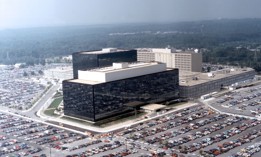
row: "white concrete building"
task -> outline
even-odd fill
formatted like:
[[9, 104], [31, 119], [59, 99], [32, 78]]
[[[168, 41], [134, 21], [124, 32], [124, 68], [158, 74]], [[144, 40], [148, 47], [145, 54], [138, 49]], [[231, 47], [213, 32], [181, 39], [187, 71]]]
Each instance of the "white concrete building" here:
[[154, 61], [155, 61], [155, 54], [150, 50], [152, 49], [148, 49], [144, 48], [145, 49], [138, 49], [137, 54], [137, 61], [147, 62]]
[[159, 72], [166, 71], [166, 65], [165, 63], [151, 62], [149, 63], [113, 63], [113, 66], [101, 68], [98, 68], [90, 70], [85, 71], [83, 70], [79, 70], [78, 73], [78, 79], [83, 80], [89, 81], [95, 83], [102, 83], [107, 82], [124, 79], [134, 77], [150, 74]]
[[170, 68], [177, 68], [181, 71], [200, 72], [202, 71], [202, 54], [197, 52], [198, 51], [182, 51], [171, 49], [157, 49], [141, 48], [143, 49], [138, 49], [137, 54], [137, 60], [143, 62], [147, 62], [154, 61], [166, 63], [167, 67]]
[[46, 70], [44, 70], [44, 76], [45, 78], [49, 78], [63, 80], [72, 79], [73, 77], [73, 70], [71, 66], [67, 66], [69, 67], [59, 67]]

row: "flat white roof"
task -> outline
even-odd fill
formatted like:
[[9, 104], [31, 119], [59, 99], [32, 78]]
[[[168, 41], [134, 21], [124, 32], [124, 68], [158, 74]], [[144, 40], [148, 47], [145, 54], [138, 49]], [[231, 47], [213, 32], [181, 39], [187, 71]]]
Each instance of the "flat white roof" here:
[[109, 73], [113, 71], [125, 71], [131, 69], [145, 67], [155, 65], [161, 64], [157, 62], [135, 62], [133, 63], [128, 63], [128, 67], [126, 68], [120, 68], [118, 69], [117, 67], [117, 69], [112, 66], [105, 67], [99, 68], [88, 70], [86, 71], [98, 72], [105, 73]]
[[229, 69], [224, 69], [221, 71], [215, 71], [209, 72], [214, 74], [213, 77], [208, 76], [209, 73], [191, 72], [189, 72], [179, 71], [179, 82], [181, 86], [192, 86], [204, 83], [215, 80], [217, 80], [231, 76], [237, 75], [239, 74], [243, 74], [250, 71], [255, 71], [251, 68], [246, 68], [244, 69], [238, 68], [233, 70]]
[[157, 53], [171, 53], [174, 51], [172, 50], [167, 48], [165, 49], [154, 48], [153, 47], [152, 52]]
[[90, 70], [82, 71], [84, 70], [78, 70], [78, 79], [80, 80], [84, 80], [86, 81], [80, 81], [86, 83], [89, 81], [90, 83], [88, 84], [92, 84], [108, 82], [118, 80], [130, 78], [154, 73], [162, 72], [167, 70], [166, 65], [165, 63], [152, 62], [148, 63], [138, 62], [134, 62], [136, 63], [118, 63], [113, 66], [102, 68], [98, 68]]
[[192, 50], [184, 50], [164, 48], [139, 48], [138, 47], [137, 52], [144, 53], [154, 53], [152, 54], [158, 53], [162, 53], [177, 54], [183, 54], [181, 53], [186, 54], [198, 53]]
[[80, 52], [82, 54], [102, 54], [111, 53], [118, 52], [129, 51], [127, 50], [112, 48], [105, 48], [103, 49], [98, 51], [94, 51]]

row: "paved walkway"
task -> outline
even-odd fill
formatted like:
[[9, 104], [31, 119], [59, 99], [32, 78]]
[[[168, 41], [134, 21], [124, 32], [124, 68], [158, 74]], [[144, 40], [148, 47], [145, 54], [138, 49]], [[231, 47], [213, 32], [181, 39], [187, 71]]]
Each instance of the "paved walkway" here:
[[129, 120], [122, 122], [106, 127], [101, 127], [89, 126], [75, 122], [58, 118], [50, 117], [47, 116], [43, 114], [43, 111], [41, 110], [37, 112], [37, 115], [44, 119], [66, 124], [80, 128], [92, 131], [94, 132], [103, 133], [111, 132], [116, 130], [128, 127], [144, 122], [160, 117], [174, 112], [186, 108], [197, 105], [199, 103], [190, 102], [188, 103], [174, 107], [174, 109], [168, 112], [162, 113], [164, 114], [159, 114], [153, 117], [147, 118], [145, 120], [144, 116], [141, 118], [130, 120]]

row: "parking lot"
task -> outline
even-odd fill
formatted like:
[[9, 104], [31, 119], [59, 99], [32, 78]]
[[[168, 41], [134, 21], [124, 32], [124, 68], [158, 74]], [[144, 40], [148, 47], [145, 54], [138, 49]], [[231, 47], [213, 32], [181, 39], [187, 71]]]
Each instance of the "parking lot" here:
[[219, 97], [213, 100], [208, 102], [211, 106], [223, 112], [225, 112], [247, 116], [256, 117], [260, 116], [261, 112], [261, 85], [255, 85], [257, 86], [253, 86], [245, 88], [230, 92], [225, 95], [221, 97]]
[[215, 112], [202, 105], [197, 105], [192, 107], [186, 108], [146, 122], [130, 127], [124, 129], [118, 132], [112, 132], [104, 134], [91, 134], [85, 135], [72, 132], [65, 129], [42, 123], [33, 121], [33, 120], [4, 113], [0, 113], [0, 127], [1, 131], [0, 138], [0, 156], [50, 156], [81, 157], [89, 156], [100, 157], [119, 157], [123, 156], [134, 157], [167, 156], [199, 156], [199, 154], [205, 154], [205, 156], [220, 156], [224, 157], [231, 156], [243, 156], [247, 154], [257, 157], [261, 155], [260, 149], [261, 131], [261, 121], [215, 113]]
[[36, 101], [35, 97], [36, 98], [39, 97], [41, 93], [43, 93], [46, 87], [44, 85], [29, 81], [20, 80], [8, 81], [10, 80], [2, 81], [0, 83], [0, 104], [3, 106], [15, 109], [22, 110], [28, 109], [32, 106], [34, 101]]
[[36, 78], [40, 78], [42, 76], [38, 73], [44, 68], [41, 66], [37, 66], [33, 67], [20, 69], [10, 69], [8, 70], [0, 69], [0, 105], [5, 107], [14, 109], [19, 110], [25, 110], [30, 108], [33, 104], [41, 95], [43, 93], [47, 86], [46, 84], [43, 84], [36, 80]]
[[49, 156], [50, 152], [54, 156], [60, 155], [64, 156], [67, 154], [63, 154], [62, 149], [67, 149], [60, 146], [62, 145], [80, 141], [85, 139], [89, 136], [82, 135], [46, 124], [33, 121], [32, 120], [14, 116], [3, 113], [0, 113], [0, 127], [1, 131], [0, 136], [0, 156], [39, 156], [43, 157], [45, 156]]
[[[49, 156], [82, 157], [88, 156], [101, 157], [117, 157], [126, 156], [130, 157], [171, 156], [187, 156], [191, 157], [200, 155], [209, 156], [232, 157], [250, 156], [257, 157], [261, 156], [261, 130], [261, 121], [240, 116], [234, 116], [226, 114], [221, 114], [214, 111], [202, 104], [198, 104], [181, 110], [169, 113], [169, 111], [161, 111], [164, 115], [148, 121], [113, 132], [102, 134], [80, 134], [42, 122], [38, 122], [26, 117], [10, 115], [6, 113], [0, 113], [0, 156]], [[261, 85], [236, 90], [214, 100], [207, 102], [211, 105], [217, 107], [225, 112], [249, 116], [255, 118], [257, 114], [260, 114], [260, 107]], [[26, 104], [23, 99], [28, 100], [36, 95], [25, 96], [31, 92], [26, 89], [35, 90], [32, 93], [40, 92], [45, 88], [27, 81], [23, 81], [14, 79], [8, 85], [3, 78], [0, 82], [1, 92], [1, 98], [7, 97], [6, 93], [10, 92], [17, 91], [17, 96], [23, 96], [19, 98], [21, 104]], [[19, 104], [16, 98], [5, 102], [12, 104]], [[16, 108], [14, 106], [5, 105], [8, 107]], [[5, 104], [2, 99], [1, 106]]]
[[101, 156], [105, 157], [120, 156], [136, 156], [140, 157], [159, 156], [199, 156], [199, 154], [204, 154], [207, 156], [236, 156], [236, 153], [241, 154], [244, 147], [246, 152], [251, 149], [255, 149], [255, 153], [252, 153], [253, 156], [261, 155], [260, 149], [260, 145], [256, 144], [260, 139], [261, 131], [261, 121], [253, 120], [244, 118], [218, 114], [200, 105], [194, 107], [188, 108], [138, 125], [124, 129], [124, 131], [109, 134], [98, 137], [87, 142], [72, 146], [67, 149], [70, 154], [68, 156], [94, 156], [96, 157]]
[[27, 110], [33, 106], [39, 99], [48, 89], [52, 83], [55, 83], [55, 79], [51, 78], [46, 78], [44, 72], [49, 69], [66, 67], [67, 66], [62, 64], [55, 65], [49, 64], [51, 65], [39, 65], [31, 66], [20, 68], [12, 66], [9, 66], [9, 68], [0, 68], [0, 107], [6, 109], [10, 109], [20, 111]]

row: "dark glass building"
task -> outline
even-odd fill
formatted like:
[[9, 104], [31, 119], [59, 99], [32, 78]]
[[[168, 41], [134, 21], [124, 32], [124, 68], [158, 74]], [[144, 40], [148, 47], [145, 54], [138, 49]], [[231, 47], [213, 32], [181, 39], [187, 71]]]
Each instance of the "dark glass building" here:
[[77, 52], [72, 54], [73, 64], [73, 77], [74, 79], [78, 79], [78, 70], [83, 70], [90, 69], [98, 67], [102, 67], [112, 65], [113, 62], [135, 62], [137, 59], [137, 50], [122, 50], [111, 48], [107, 48], [109, 49], [104, 49], [95, 51], [81, 52]]
[[130, 78], [113, 81], [109, 82], [100, 83], [96, 83], [90, 84], [84, 80], [76, 79], [69, 80], [63, 81], [64, 109], [64, 113], [65, 115], [84, 119], [92, 121], [96, 121], [121, 113], [125, 111], [132, 110], [125, 104], [136, 103], [140, 103], [144, 104], [161, 102], [167, 100], [171, 100], [179, 97], [179, 76], [178, 69], [172, 69], [164, 71]]

